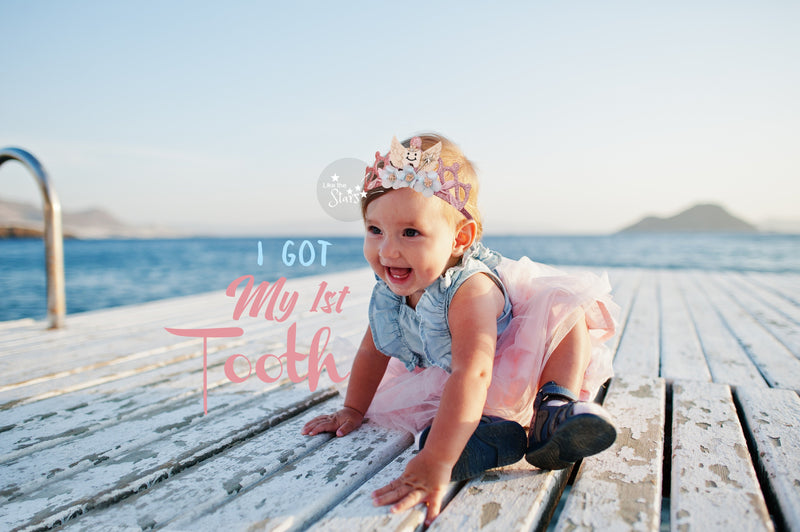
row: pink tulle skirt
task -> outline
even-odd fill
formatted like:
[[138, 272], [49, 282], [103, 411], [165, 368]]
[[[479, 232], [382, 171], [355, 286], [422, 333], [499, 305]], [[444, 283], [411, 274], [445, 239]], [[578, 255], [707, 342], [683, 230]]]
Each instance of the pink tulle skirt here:
[[[586, 320], [592, 344], [591, 360], [585, 373], [580, 398], [586, 400], [593, 398], [603, 383], [613, 375], [611, 350], [604, 343], [614, 335], [618, 307], [611, 299], [611, 288], [606, 275], [599, 277], [589, 272], [567, 274], [553, 267], [533, 262], [524, 257], [518, 261], [504, 259], [497, 269], [511, 299], [513, 319], [498, 339], [492, 378], [483, 414], [517, 421], [524, 426], [529, 426], [533, 412], [533, 402], [539, 386], [539, 378], [553, 351], [582, 316]], [[403, 429], [416, 434], [431, 424], [438, 408], [441, 395], [449, 374], [439, 367], [417, 368], [410, 373], [398, 359], [392, 358], [366, 416], [371, 420], [386, 427]]]

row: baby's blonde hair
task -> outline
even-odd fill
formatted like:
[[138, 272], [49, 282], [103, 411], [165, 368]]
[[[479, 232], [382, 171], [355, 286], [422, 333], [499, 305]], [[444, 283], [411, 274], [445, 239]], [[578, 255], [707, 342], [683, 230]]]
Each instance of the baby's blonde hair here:
[[[463, 153], [457, 145], [446, 137], [433, 133], [416, 135], [421, 139], [421, 149], [425, 151], [441, 141], [442, 147], [440, 156], [444, 166], [449, 167], [455, 163], [459, 163], [458, 177], [459, 181], [471, 186], [468, 199], [465, 208], [476, 222], [477, 228], [475, 242], [479, 241], [482, 234], [482, 222], [478, 205], [478, 194], [479, 184], [474, 165]], [[377, 187], [367, 192], [361, 203], [362, 217], [366, 217], [367, 206], [375, 199], [392, 190], [381, 187]], [[443, 211], [449, 220], [455, 225], [460, 220], [465, 219], [464, 215], [456, 210], [453, 206], [438, 198], [442, 205]], [[403, 140], [402, 145], [409, 148], [411, 139]], [[445, 179], [452, 180], [452, 176], [449, 171], [444, 173]], [[458, 199], [463, 201], [463, 191]]]

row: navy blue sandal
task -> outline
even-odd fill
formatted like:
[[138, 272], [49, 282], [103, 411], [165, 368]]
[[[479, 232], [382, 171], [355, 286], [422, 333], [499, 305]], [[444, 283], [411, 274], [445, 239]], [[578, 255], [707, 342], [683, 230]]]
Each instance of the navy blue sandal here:
[[616, 438], [616, 430], [608, 413], [597, 403], [579, 401], [570, 390], [551, 382], [544, 384], [537, 394], [534, 404], [534, 414], [531, 424], [528, 448], [525, 456], [527, 461], [538, 468], [550, 470], [563, 469], [583, 458], [600, 452], [612, 445]]
[[[525, 429], [518, 423], [494, 417], [483, 416], [453, 468], [451, 475], [451, 481], [460, 481], [475, 477], [487, 470], [512, 464], [518, 462], [525, 454], [527, 443], [527, 437]], [[419, 447], [423, 448], [430, 430], [430, 426], [421, 433]]]

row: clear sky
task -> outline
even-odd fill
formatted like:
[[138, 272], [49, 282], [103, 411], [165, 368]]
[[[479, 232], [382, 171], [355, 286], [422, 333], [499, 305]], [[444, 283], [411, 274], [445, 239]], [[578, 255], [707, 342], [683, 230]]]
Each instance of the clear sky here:
[[[48, 169], [66, 211], [102, 206], [130, 224], [158, 224], [183, 229], [254, 235], [301, 233], [335, 234], [360, 232], [360, 224], [332, 220], [316, 203], [316, 181], [327, 164], [344, 157], [369, 160], [377, 150], [386, 151], [393, 135], [403, 138], [425, 130], [449, 135], [477, 165], [482, 179], [481, 202], [487, 232], [612, 232], [646, 214], [671, 215], [697, 202], [717, 202], [748, 221], [800, 218], [800, 1], [736, 1], [392, 2], [140, 2], [0, 0], [0, 146], [18, 145], [34, 153]], [[0, 168], [0, 198], [38, 202], [37, 188], [20, 165], [9, 163]]]

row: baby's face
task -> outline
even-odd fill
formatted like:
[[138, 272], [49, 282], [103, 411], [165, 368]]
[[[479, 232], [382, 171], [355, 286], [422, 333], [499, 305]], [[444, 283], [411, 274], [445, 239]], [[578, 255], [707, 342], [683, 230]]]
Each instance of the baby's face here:
[[454, 253], [456, 246], [456, 230], [452, 221], [445, 216], [443, 208], [448, 206], [437, 198], [427, 198], [408, 187], [388, 192], [371, 202], [367, 208], [365, 218], [366, 233], [364, 244], [364, 254], [373, 270], [395, 294], [407, 297], [407, 303], [414, 307], [422, 294], [446, 269], [457, 263], [459, 256]]

